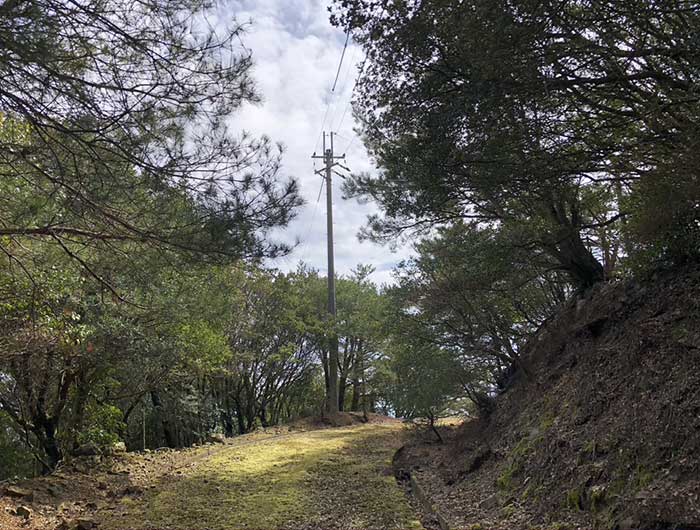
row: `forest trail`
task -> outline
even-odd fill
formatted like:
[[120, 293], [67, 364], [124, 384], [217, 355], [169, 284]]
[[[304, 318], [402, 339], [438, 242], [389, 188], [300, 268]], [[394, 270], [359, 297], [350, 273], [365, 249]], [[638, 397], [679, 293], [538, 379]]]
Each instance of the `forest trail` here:
[[[357, 423], [358, 418], [347, 415], [343, 419], [354, 424], [321, 429], [312, 421], [302, 421], [297, 425], [268, 429], [229, 439], [223, 444], [211, 444], [180, 450], [161, 450], [143, 453], [127, 453], [96, 464], [87, 457], [75, 461], [50, 476], [21, 481], [17, 486], [31, 493], [31, 498], [16, 498], [0, 495], [0, 527], [4, 530], [45, 530], [83, 528], [102, 530], [329, 530], [333, 529], [392, 530], [422, 529], [418, 515], [393, 476], [391, 459], [405, 439], [405, 425], [397, 420], [372, 415], [370, 423]], [[17, 516], [24, 506], [30, 511], [27, 517]]]
[[404, 493], [396, 483], [391, 470], [391, 458], [402, 442], [402, 423], [389, 423], [357, 425], [288, 434], [265, 439], [245, 441], [218, 449], [208, 458], [198, 458], [194, 464], [172, 474], [164, 474], [153, 483], [145, 485], [143, 495], [136, 497], [125, 496], [115, 505], [95, 515], [100, 529], [110, 530], [127, 529], [219, 530], [250, 529], [270, 530], [285, 529], [417, 529], [422, 528]]

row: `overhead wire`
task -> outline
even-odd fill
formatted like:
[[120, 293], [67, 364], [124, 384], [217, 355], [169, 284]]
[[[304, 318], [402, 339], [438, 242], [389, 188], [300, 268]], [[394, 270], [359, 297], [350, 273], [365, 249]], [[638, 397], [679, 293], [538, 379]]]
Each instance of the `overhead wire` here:
[[[331, 88], [319, 134], [314, 148], [314, 154], [317, 152], [324, 130], [334, 98], [342, 69], [350, 37], [350, 32], [348, 29], [346, 36], [333, 84]], [[302, 254], [302, 262], [306, 255], [307, 241], [312, 229], [321, 195], [326, 179], [322, 179], [317, 199], [315, 203], [311, 218], [303, 239], [301, 240]], [[346, 86], [347, 79], [349, 74], [346, 70], [346, 75], [344, 76], [342, 86]], [[331, 125], [334, 122], [336, 106], [330, 121]], [[315, 160], [314, 162], [314, 175], [316, 172]], [[354, 60], [354, 51], [352, 57]]]
[[340, 73], [349, 40], [350, 34], [349, 29], [346, 33], [346, 38], [342, 52], [340, 60], [336, 74], [333, 86], [331, 92], [334, 92], [335, 90]]
[[[321, 124], [321, 128], [316, 139], [316, 145], [314, 145], [314, 155], [318, 150], [318, 145], [321, 140], [326, 123], [333, 101], [336, 89], [345, 58], [345, 53], [347, 50], [350, 39], [350, 29], [345, 34], [345, 41], [338, 65], [330, 92]], [[301, 259], [304, 260], [308, 248], [307, 241], [311, 232], [316, 217], [316, 213], [323, 189], [325, 183], [325, 179], [321, 179], [321, 184], [310, 220], [300, 244], [302, 255]], [[316, 174], [316, 162], [314, 159], [314, 174]], [[344, 79], [344, 84], [347, 77], [347, 73]], [[331, 125], [333, 122], [333, 118], [331, 118]]]
[[[341, 117], [341, 119], [337, 129], [341, 127], [345, 117], [352, 103], [352, 98], [357, 87], [361, 79], [365, 72], [365, 67], [369, 58], [366, 54], [360, 66], [358, 75], [356, 78], [350, 93], [349, 99]], [[352, 145], [357, 139], [359, 135], [354, 134], [343, 151], [343, 153], [347, 153]], [[388, 7], [384, 6], [378, 18], [381, 19], [384, 15]]]
[[[355, 63], [354, 62], [358, 49], [357, 47], [353, 47], [353, 51], [350, 57], [348, 68], [346, 68], [342, 83], [338, 93], [342, 96], [345, 92], [345, 89], [348, 85], [348, 80], [353, 69]], [[354, 84], [353, 87], [348, 98], [348, 102], [344, 110], [339, 123], [337, 126], [333, 126], [333, 122], [331, 122], [331, 129], [337, 132], [341, 130], [341, 127], [347, 112], [348, 107], [351, 102], [354, 89]]]
[[[352, 99], [356, 88], [361, 78], [364, 71], [364, 66], [366, 62], [367, 58], [365, 57], [359, 69], [358, 75], [355, 80], [349, 94], [348, 100], [341, 117], [340, 121], [335, 129], [336, 131], [340, 131], [348, 111], [352, 104]], [[356, 52], [357, 48], [353, 51]], [[353, 56], [354, 59], [354, 53]]]
[[[324, 129], [327, 120], [331, 105], [334, 99], [335, 91], [337, 83], [342, 67], [349, 40], [350, 34], [349, 29], [346, 33], [346, 37], [334, 80], [326, 106], [326, 108], [320, 131], [317, 137], [317, 140], [314, 149], [314, 153], [317, 151]], [[333, 121], [331, 118], [331, 125]]]
[[[338, 136], [349, 141], [343, 153], [347, 153], [354, 142], [358, 137], [357, 133], [348, 138], [338, 133], [352, 104], [353, 96], [357, 87], [365, 72], [365, 67], [369, 57], [365, 55], [351, 89], [344, 109], [337, 127], [333, 127], [338, 107], [338, 102], [335, 96], [350, 38], [350, 28], [348, 28], [339, 62], [327, 102], [321, 127], [314, 148], [315, 155], [324, 132], [332, 104], [336, 101], [330, 121], [331, 130]], [[307, 255], [309, 248], [307, 244], [313, 226], [326, 179], [322, 178], [321, 183], [310, 221], [304, 236], [300, 243], [302, 250], [301, 262], [303, 262]], [[341, 84], [341, 95], [345, 90], [350, 73], [354, 65], [354, 61], [358, 48], [354, 47], [349, 66]], [[382, 7], [381, 19], [386, 12], [386, 7]], [[317, 172], [314, 159], [314, 175]]]
[[[365, 65], [368, 59], [366, 55], [360, 67], [358, 75], [356, 79], [350, 92], [350, 96], [340, 121], [338, 128], [340, 128], [349, 109], [352, 103], [352, 98], [357, 87], [364, 73], [365, 69]], [[357, 133], [351, 137], [350, 142], [346, 146], [343, 152], [347, 153], [352, 145], [358, 137]]]
[[[334, 97], [342, 69], [350, 38], [350, 30], [348, 29], [333, 83], [330, 92], [321, 126], [314, 149], [314, 154], [317, 152], [332, 105], [334, 101]], [[340, 129], [344, 121], [352, 101], [352, 97], [359, 81], [364, 71], [364, 66], [367, 60], [366, 56], [361, 66], [358, 76], [355, 80], [349, 94], [348, 101], [344, 109], [337, 127], [333, 127], [333, 124], [337, 108], [337, 101], [330, 121], [331, 129], [335, 131]], [[301, 243], [302, 248], [306, 247], [302, 254], [302, 262], [305, 257], [308, 248], [306, 243], [311, 232], [326, 179], [322, 179], [321, 184], [309, 224]], [[357, 48], [354, 48], [351, 56], [350, 65], [346, 71], [345, 75], [341, 84], [341, 94], [347, 85], [347, 81], [353, 66]], [[355, 138], [349, 138], [335, 133], [349, 141], [348, 148], [353, 142]], [[316, 171], [315, 160], [314, 162], [314, 174]]]

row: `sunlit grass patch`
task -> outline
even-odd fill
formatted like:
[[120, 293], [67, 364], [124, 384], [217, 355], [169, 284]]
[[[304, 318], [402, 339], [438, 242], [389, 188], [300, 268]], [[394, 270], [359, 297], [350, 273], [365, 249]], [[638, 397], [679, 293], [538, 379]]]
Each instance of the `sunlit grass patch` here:
[[384, 425], [366, 425], [291, 434], [221, 451], [181, 477], [170, 477], [148, 493], [138, 506], [131, 506], [127, 515], [116, 516], [105, 522], [105, 528], [155, 528], [228, 530], [239, 529], [273, 530], [299, 527], [377, 529], [402, 529], [421, 528], [403, 493], [387, 470], [391, 457], [400, 444], [401, 424]]

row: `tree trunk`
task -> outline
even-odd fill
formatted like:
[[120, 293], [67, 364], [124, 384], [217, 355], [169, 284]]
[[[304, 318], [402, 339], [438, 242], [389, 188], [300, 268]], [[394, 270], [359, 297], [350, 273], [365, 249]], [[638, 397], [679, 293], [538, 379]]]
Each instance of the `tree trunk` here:
[[246, 434], [245, 418], [240, 402], [236, 399], [236, 415], [238, 426], [239, 434]]
[[329, 339], [328, 368], [328, 389], [326, 403], [326, 410], [329, 414], [333, 414], [339, 412], [339, 383], [338, 372], [339, 364], [338, 341], [337, 335], [333, 334]]
[[579, 214], [575, 206], [571, 207], [570, 219], [567, 214], [564, 202], [553, 199], [550, 205], [550, 213], [553, 220], [559, 225], [560, 229], [544, 247], [560, 264], [563, 270], [567, 271], [571, 277], [574, 284], [582, 290], [586, 290], [597, 283], [606, 279], [605, 269], [587, 247], [581, 238]]
[[169, 420], [165, 411], [160, 397], [157, 391], [151, 391], [151, 398], [154, 408], [156, 416], [160, 421], [162, 428], [164, 437], [167, 447], [172, 448], [177, 447], [177, 440], [171, 428]]
[[[73, 432], [78, 433], [82, 430], [85, 417], [85, 409], [89, 392], [89, 387], [85, 379], [84, 374], [81, 374], [78, 379], [78, 383], [75, 388], [76, 390], [76, 396], [73, 407], [74, 411], [72, 424], [70, 430]], [[78, 445], [77, 437], [73, 436], [72, 443], [72, 450], [77, 449]]]
[[374, 393], [372, 391], [369, 396], [365, 396], [365, 398], [369, 397], [369, 411], [372, 413], [376, 413], [376, 398]]
[[41, 474], [46, 475], [53, 471], [61, 460], [63, 455], [56, 437], [57, 425], [54, 419], [44, 418], [37, 422], [36, 427], [32, 429], [46, 455], [46, 460], [41, 462], [42, 466]]
[[233, 419], [231, 414], [229, 410], [222, 412], [222, 421], [224, 433], [226, 437], [233, 437], [234, 433], [234, 426]]
[[346, 377], [341, 377], [339, 381], [338, 398], [338, 408], [340, 412], [344, 411], [345, 403], [345, 397], [346, 393], [347, 381]]
[[580, 288], [585, 290], [606, 279], [605, 271], [603, 267], [584, 244], [578, 233], [574, 231], [559, 244], [558, 251], [562, 265], [571, 276], [575, 284]]
[[321, 352], [321, 360], [324, 376], [324, 382], [326, 393], [328, 393], [330, 384], [329, 381], [328, 357], [327, 351], [322, 349]]
[[359, 411], [360, 399], [360, 391], [361, 387], [360, 380], [355, 377], [352, 381], [352, 397], [350, 410], [354, 412]]
[[439, 443], [441, 444], [443, 443], [443, 439], [439, 431], [436, 426], [436, 418], [434, 414], [433, 414], [431, 410], [428, 414], [429, 425], [431, 430], [433, 431], [437, 438]]
[[361, 342], [355, 357], [353, 366], [352, 389], [353, 391], [351, 405], [351, 411], [360, 411], [360, 398], [362, 390], [361, 386], [361, 382], [364, 378], [364, 354]]
[[264, 405], [260, 410], [259, 413], [259, 418], [261, 422], [261, 426], [264, 428], [268, 427], [269, 425], [266, 408]]

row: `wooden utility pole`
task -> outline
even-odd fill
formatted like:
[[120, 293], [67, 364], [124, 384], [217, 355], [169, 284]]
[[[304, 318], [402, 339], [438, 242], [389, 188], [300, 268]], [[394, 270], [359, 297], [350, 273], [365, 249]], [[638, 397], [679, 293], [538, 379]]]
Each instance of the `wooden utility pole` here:
[[327, 338], [328, 346], [328, 386], [326, 400], [326, 411], [331, 414], [339, 412], [339, 391], [338, 370], [339, 360], [337, 331], [335, 331], [336, 307], [335, 277], [333, 231], [332, 192], [332, 178], [333, 168], [340, 164], [335, 160], [344, 159], [346, 155], [334, 156], [334, 133], [330, 132], [330, 148], [326, 144], [326, 133], [323, 131], [323, 155], [312, 154], [312, 159], [322, 159], [324, 163], [324, 168], [316, 172], [324, 177], [326, 182], [327, 218], [327, 240], [328, 272], [327, 276], [328, 288], [328, 301], [327, 308], [332, 330]]

